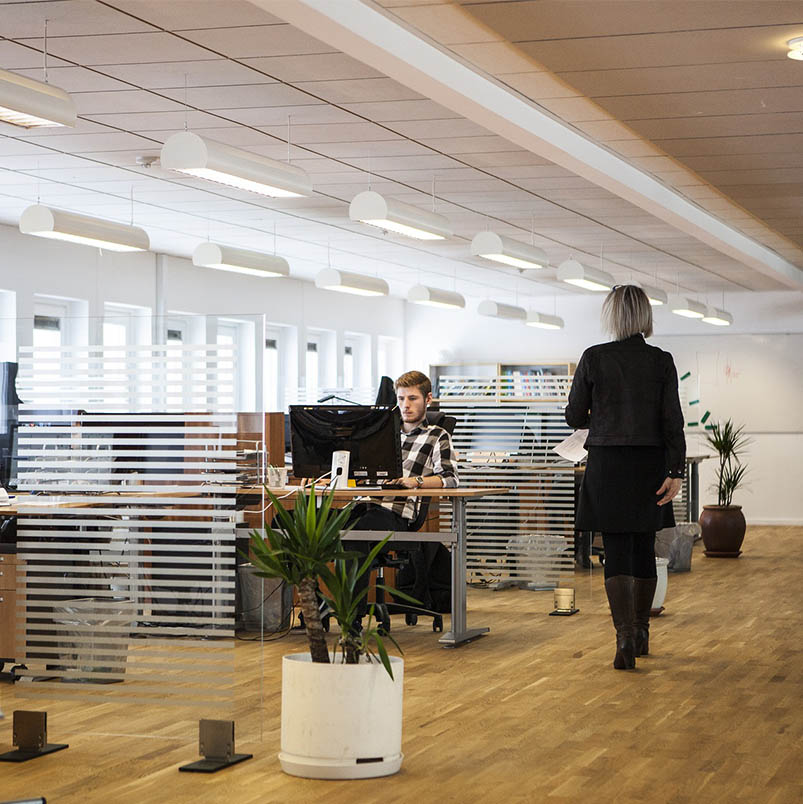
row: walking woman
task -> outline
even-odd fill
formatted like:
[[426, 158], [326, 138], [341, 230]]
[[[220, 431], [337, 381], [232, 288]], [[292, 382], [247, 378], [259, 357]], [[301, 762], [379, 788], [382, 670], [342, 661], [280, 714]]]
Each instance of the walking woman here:
[[618, 669], [635, 669], [635, 658], [649, 653], [649, 616], [657, 580], [654, 546], [656, 530], [675, 525], [671, 502], [681, 488], [685, 467], [685, 444], [676, 370], [672, 355], [644, 342], [653, 332], [652, 310], [645, 292], [634, 284], [613, 287], [602, 307], [602, 326], [615, 340], [587, 348], [577, 366], [564, 415], [570, 427], [590, 429], [585, 445], [588, 455], [577, 508], [575, 531], [602, 531], [605, 556], [605, 587], [616, 632], [616, 652], [613, 665]]

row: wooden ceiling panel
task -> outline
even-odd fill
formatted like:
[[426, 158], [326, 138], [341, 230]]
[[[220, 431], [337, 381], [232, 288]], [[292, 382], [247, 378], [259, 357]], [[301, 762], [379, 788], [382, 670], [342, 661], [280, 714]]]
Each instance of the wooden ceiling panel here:
[[760, 115], [803, 111], [803, 69], [799, 85], [788, 87], [741, 90], [670, 93], [617, 97], [598, 98], [597, 102], [615, 117], [638, 129], [637, 122], [646, 119], [664, 119], [678, 117], [729, 115]]
[[598, 0], [516, 0], [498, 3], [473, 0], [460, 0], [465, 10], [510, 41], [602, 37], [679, 31], [690, 32], [720, 27], [726, 22], [736, 28], [801, 22], [800, 4], [795, 0], [774, 0], [770, 2], [742, 2], [724, 3], [719, 0], [645, 0], [617, 0], [603, 4]]
[[113, 5], [119, 9], [148, 20], [151, 24], [173, 31], [183, 31], [189, 29], [249, 26], [271, 24], [284, 24], [281, 20], [246, 0], [169, 0], [113, 0]]
[[342, 53], [317, 54], [282, 56], [243, 59], [244, 63], [280, 80], [290, 82], [313, 81], [324, 75], [330, 80], [345, 80], [365, 78], [383, 78], [382, 74], [362, 63]]

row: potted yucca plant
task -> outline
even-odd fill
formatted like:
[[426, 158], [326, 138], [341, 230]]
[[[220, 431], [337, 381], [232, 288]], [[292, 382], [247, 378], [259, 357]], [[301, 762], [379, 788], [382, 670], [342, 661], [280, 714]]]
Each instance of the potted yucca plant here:
[[[314, 485], [308, 493], [302, 489], [297, 492], [292, 513], [284, 508], [279, 500], [266, 489], [276, 515], [274, 525], [251, 533], [251, 560], [259, 577], [278, 578], [297, 587], [310, 651], [283, 656], [280, 764], [286, 773], [311, 778], [367, 778], [397, 773], [403, 758], [401, 750], [403, 659], [388, 654], [383, 640], [396, 641], [374, 625], [373, 606], [369, 607], [367, 627], [359, 631], [354, 624], [361, 601], [369, 590], [356, 591], [357, 582], [369, 569], [390, 536], [374, 547], [366, 557], [342, 550], [341, 533], [347, 530], [353, 505], [338, 510], [332, 507], [334, 491], [317, 500]], [[321, 616], [319, 594], [341, 629], [334, 650], [329, 651]]]
[[712, 487], [717, 489], [717, 504], [704, 505], [699, 520], [706, 557], [739, 557], [747, 525], [740, 506], [732, 504], [734, 492], [743, 484], [747, 469], [740, 459], [751, 442], [744, 434], [744, 425], [737, 427], [730, 418], [722, 423], [715, 423], [705, 434], [706, 441], [717, 453], [716, 483]]

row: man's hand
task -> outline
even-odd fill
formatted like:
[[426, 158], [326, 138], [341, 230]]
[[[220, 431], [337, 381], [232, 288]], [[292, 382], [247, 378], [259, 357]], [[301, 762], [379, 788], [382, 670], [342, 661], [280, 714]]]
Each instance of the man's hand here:
[[672, 500], [679, 492], [682, 485], [682, 479], [667, 477], [662, 484], [656, 493], [656, 495], [662, 495], [658, 501], [657, 505], [664, 505]]
[[419, 488], [417, 481], [412, 477], [404, 477], [395, 479], [389, 482], [395, 485], [400, 485], [407, 489], [415, 489]]

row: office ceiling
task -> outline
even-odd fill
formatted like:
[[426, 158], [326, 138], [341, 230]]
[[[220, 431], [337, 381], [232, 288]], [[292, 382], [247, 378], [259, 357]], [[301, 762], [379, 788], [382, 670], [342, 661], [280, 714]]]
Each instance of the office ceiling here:
[[[607, 269], [620, 281], [636, 278], [671, 289], [674, 285], [717, 301], [721, 292], [781, 289], [783, 284], [734, 260], [594, 184], [480, 127], [244, 0], [45, 0], [1, 3], [0, 67], [41, 80], [44, 20], [48, 18], [48, 80], [74, 95], [80, 119], [77, 129], [25, 131], [0, 123], [0, 221], [14, 225], [24, 207], [35, 201], [120, 220], [133, 220], [148, 230], [154, 250], [186, 256], [206, 237], [239, 247], [273, 250], [287, 256], [295, 276], [310, 278], [326, 264], [383, 276], [399, 296], [418, 281], [497, 300], [571, 292], [556, 286], [549, 270], [541, 283], [518, 278], [513, 271], [488, 267], [469, 256], [470, 237], [485, 226], [545, 248], [554, 266], [570, 255]], [[791, 82], [802, 82], [803, 66], [778, 55], [761, 60], [762, 73], [747, 73], [742, 84], [712, 56], [706, 70], [688, 66], [695, 50], [671, 44], [673, 21], [659, 52], [685, 54], [681, 65], [643, 62], [650, 49], [632, 43], [650, 29], [643, 13], [594, 14], [606, 23], [589, 29], [590, 14], [565, 12], [584, 3], [421, 3], [382, 0], [387, 11], [442, 44], [578, 128], [712, 210], [721, 205], [724, 219], [802, 266], [799, 180], [803, 147]], [[308, 199], [273, 200], [137, 164], [137, 156], [157, 155], [164, 140], [183, 128], [278, 159], [287, 158], [287, 119], [291, 121], [290, 159], [311, 174], [316, 192]], [[433, 177], [437, 211], [451, 218], [457, 237], [445, 242], [421, 244], [350, 223], [349, 200], [367, 186], [416, 205], [431, 206]], [[790, 38], [780, 9], [793, 3], [735, 3], [691, 3], [710, 10], [695, 24], [713, 29], [716, 5], [762, 7], [764, 22], [736, 14], [732, 30], [760, 29], [756, 37]], [[766, 114], [751, 107], [750, 93], [768, 86]], [[698, 115], [701, 95], [718, 96], [716, 114]], [[473, 41], [474, 25], [488, 31], [488, 41]], [[588, 35], [600, 37], [606, 46], [588, 46]], [[695, 91], [668, 92], [675, 81]], [[721, 192], [750, 211], [734, 210]], [[617, 58], [617, 30], [625, 44]]]

